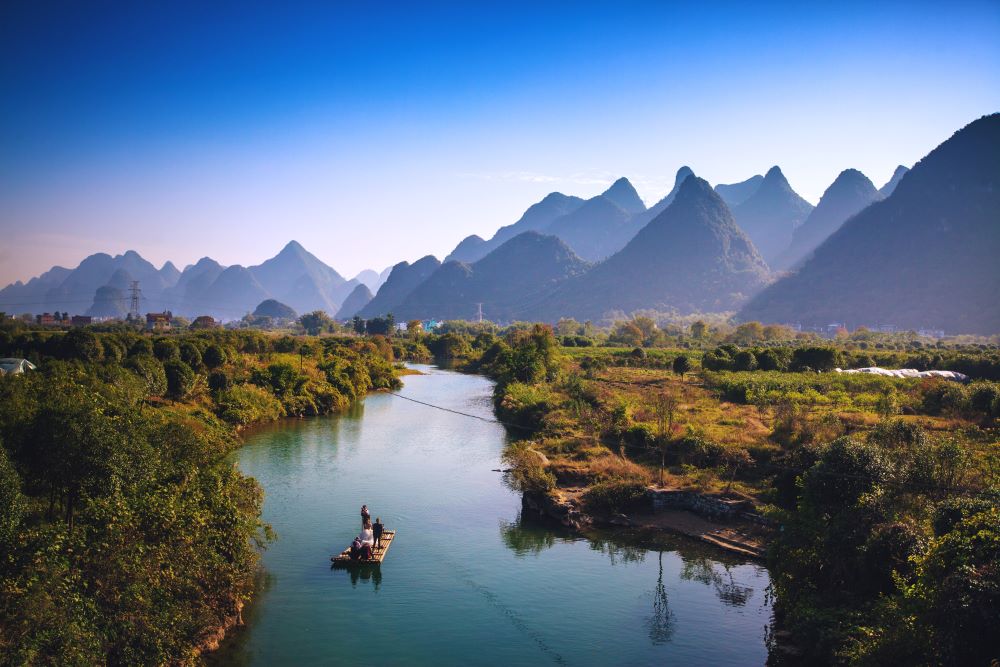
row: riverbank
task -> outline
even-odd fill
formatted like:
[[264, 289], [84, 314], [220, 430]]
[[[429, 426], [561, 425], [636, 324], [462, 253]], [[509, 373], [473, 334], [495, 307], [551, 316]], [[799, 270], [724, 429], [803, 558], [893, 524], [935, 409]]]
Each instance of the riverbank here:
[[[587, 514], [582, 498], [586, 488], [558, 488], [549, 492], [525, 491], [522, 496], [523, 505], [526, 509], [547, 517], [583, 534], [590, 527], [599, 526], [609, 531], [636, 532], [665, 532], [689, 537], [730, 553], [764, 562], [767, 545], [773, 530], [762, 517], [754, 519], [732, 513], [727, 520], [721, 518], [725, 513], [702, 514], [727, 504], [725, 500], [681, 490], [650, 487], [648, 491], [648, 505], [629, 512]], [[669, 496], [669, 501], [659, 500]]]

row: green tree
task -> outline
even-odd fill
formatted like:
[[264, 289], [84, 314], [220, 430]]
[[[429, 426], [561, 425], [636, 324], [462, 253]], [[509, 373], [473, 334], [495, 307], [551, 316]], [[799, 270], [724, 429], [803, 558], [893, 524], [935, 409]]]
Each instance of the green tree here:
[[333, 330], [335, 326], [334, 322], [327, 313], [321, 310], [317, 310], [301, 316], [298, 321], [309, 335], [317, 335], [324, 332], [328, 332]]
[[206, 347], [202, 357], [203, 363], [210, 369], [216, 369], [225, 364], [227, 361], [228, 356], [224, 348], [214, 343]]
[[679, 355], [672, 361], [672, 366], [673, 372], [680, 376], [683, 380], [684, 375], [691, 371], [691, 363], [689, 358], [684, 355]]
[[180, 359], [180, 350], [176, 341], [168, 338], [157, 338], [153, 345], [153, 352], [157, 359], [163, 362]]
[[77, 359], [84, 362], [95, 362], [103, 359], [103, 347], [97, 336], [90, 331], [80, 328], [73, 328], [63, 336], [62, 345], [65, 357], [71, 359]]
[[197, 377], [192, 368], [182, 361], [178, 360], [169, 360], [164, 365], [164, 370], [166, 378], [167, 388], [167, 395], [171, 398], [178, 400], [185, 398], [194, 388]]

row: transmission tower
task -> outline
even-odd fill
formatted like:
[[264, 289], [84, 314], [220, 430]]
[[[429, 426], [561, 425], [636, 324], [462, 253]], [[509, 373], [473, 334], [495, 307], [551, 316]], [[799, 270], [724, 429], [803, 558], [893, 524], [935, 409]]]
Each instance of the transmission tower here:
[[482, 323], [483, 319], [483, 313], [482, 306], [483, 304], [481, 302], [476, 304], [477, 306], [477, 319], [479, 323]]
[[140, 316], [139, 308], [141, 293], [140, 285], [139, 281], [131, 281], [129, 290], [130, 296], [129, 317], [133, 320], [138, 320]]

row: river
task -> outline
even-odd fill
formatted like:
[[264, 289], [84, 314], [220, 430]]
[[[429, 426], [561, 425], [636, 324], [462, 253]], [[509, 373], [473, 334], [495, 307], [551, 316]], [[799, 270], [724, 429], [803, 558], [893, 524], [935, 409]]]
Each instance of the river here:
[[[264, 553], [261, 592], [245, 612], [247, 625], [232, 634], [211, 660], [218, 665], [310, 665], [364, 663], [372, 665], [760, 665], [766, 661], [765, 633], [771, 619], [766, 568], [710, 550], [685, 538], [666, 536], [652, 541], [598, 531], [583, 537], [521, 515], [520, 500], [497, 471], [506, 434], [499, 425], [432, 408], [388, 394], [373, 394], [338, 416], [281, 422], [253, 432], [236, 455], [241, 470], [259, 480], [265, 490], [264, 518], [279, 536]], [[417, 366], [425, 374], [406, 376], [402, 396], [491, 419], [490, 382], [482, 377]], [[359, 508], [364, 502], [397, 534], [379, 573], [331, 570], [328, 556], [343, 549], [359, 531]]]

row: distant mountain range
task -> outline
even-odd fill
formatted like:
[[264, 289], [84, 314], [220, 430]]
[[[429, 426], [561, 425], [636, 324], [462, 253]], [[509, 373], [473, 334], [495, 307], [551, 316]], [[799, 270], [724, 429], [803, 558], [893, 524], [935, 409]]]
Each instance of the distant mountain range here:
[[797, 194], [793, 190], [779, 167], [774, 166], [765, 175], [755, 190], [745, 200], [733, 206], [732, 212], [738, 225], [749, 235], [766, 261], [771, 262], [790, 245], [795, 228], [804, 222], [813, 209], [812, 205]]
[[990, 334], [1000, 332], [1000, 122], [1000, 113], [972, 122], [926, 156], [898, 181], [888, 198], [875, 202], [848, 220], [820, 245], [796, 272], [765, 289], [743, 308], [739, 317], [772, 322], [798, 322], [815, 326], [840, 321], [852, 326], [884, 323], [903, 328], [932, 327], [951, 332]]
[[731, 310], [765, 285], [769, 271], [750, 239], [736, 224], [727, 206], [707, 182], [691, 174], [682, 183], [672, 203], [639, 232], [620, 252], [583, 274], [563, 282], [547, 297], [525, 308], [531, 319], [551, 319], [558, 314], [584, 320], [600, 320], [610, 311], [630, 312], [642, 309], [687, 312], [715, 312]]
[[564, 280], [584, 273], [591, 265], [580, 258], [562, 241], [556, 237], [529, 231], [518, 235], [475, 263], [447, 262], [435, 269], [433, 273], [411, 291], [392, 311], [398, 320], [428, 317], [428, 312], [440, 319], [475, 319], [482, 305], [484, 316], [494, 320], [507, 321], [521, 318], [533, 299], [549, 293]]
[[[100, 253], [87, 257], [74, 269], [56, 267], [26, 283], [16, 282], [0, 290], [0, 309], [10, 313], [54, 311], [88, 314], [99, 317], [124, 317], [128, 312], [131, 283], [137, 280], [141, 291], [140, 308], [142, 312], [170, 310], [175, 313], [191, 316], [207, 314], [223, 320], [237, 319], [253, 311], [263, 300], [274, 299], [301, 313], [318, 310], [335, 313], [347, 297], [361, 282], [357, 279], [347, 280], [302, 247], [299, 243], [291, 241], [276, 256], [259, 265], [248, 267], [236, 265], [225, 267], [207, 256], [180, 272], [169, 261], [159, 270], [133, 250], [117, 256]], [[372, 270], [366, 277], [379, 286], [382, 278]]]
[[778, 166], [738, 183], [711, 186], [686, 166], [678, 171], [671, 192], [648, 209], [625, 177], [590, 200], [553, 192], [527, 209], [517, 222], [500, 228], [489, 240], [469, 235], [441, 262], [431, 255], [381, 271], [365, 270], [349, 281], [293, 240], [274, 257], [256, 266], [224, 266], [206, 257], [180, 271], [169, 261], [158, 269], [133, 251], [115, 257], [100, 253], [86, 258], [74, 269], [55, 267], [26, 283], [16, 282], [0, 291], [0, 309], [10, 313], [66, 311], [113, 318], [125, 315], [131, 282], [141, 283], [143, 311], [168, 310], [190, 316], [208, 314], [224, 320], [237, 319], [270, 298], [300, 313], [320, 309], [344, 319], [394, 314], [396, 319], [473, 318], [480, 313], [492, 320], [532, 319], [553, 321], [565, 316], [596, 320], [649, 309], [682, 313], [739, 311], [738, 318], [816, 326], [837, 322], [937, 328], [950, 332], [997, 333], [1000, 325], [1000, 114], [976, 120], [929, 154], [910, 171], [900, 165], [881, 190], [855, 168], [842, 171], [815, 208], [795, 193]]
[[824, 193], [820, 201], [801, 225], [794, 229], [790, 245], [776, 257], [771, 266], [776, 269], [788, 269], [800, 261], [839, 228], [848, 219], [882, 197], [871, 182], [863, 173], [855, 169], [848, 169], [843, 171]]

